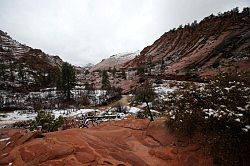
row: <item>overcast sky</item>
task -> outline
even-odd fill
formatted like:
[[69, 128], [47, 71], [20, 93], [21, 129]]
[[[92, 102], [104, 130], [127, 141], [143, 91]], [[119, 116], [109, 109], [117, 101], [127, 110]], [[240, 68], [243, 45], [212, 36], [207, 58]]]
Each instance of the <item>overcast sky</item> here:
[[185, 24], [197, 20], [199, 21], [212, 13], [216, 14], [221, 11], [221, 12], [229, 10], [237, 6], [241, 8], [243, 7], [250, 6], [250, 0], [156, 0], [0, 0], [0, 29], [8, 33], [10, 36], [18, 41], [34, 48], [40, 48], [45, 52], [52, 55], [58, 55], [64, 60], [76, 65], [83, 65], [87, 63], [96, 63], [116, 53], [141, 50], [148, 45], [150, 45], [165, 32], [172, 28], [177, 27], [181, 24]]

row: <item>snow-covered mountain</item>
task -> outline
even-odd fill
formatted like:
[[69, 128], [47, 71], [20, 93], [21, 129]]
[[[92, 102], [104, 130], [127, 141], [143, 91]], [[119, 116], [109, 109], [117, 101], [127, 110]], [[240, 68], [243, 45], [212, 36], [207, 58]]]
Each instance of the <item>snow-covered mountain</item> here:
[[104, 59], [100, 62], [92, 67], [90, 71], [102, 70], [106, 70], [110, 68], [114, 68], [119, 69], [121, 67], [127, 62], [135, 58], [136, 56], [140, 54], [140, 51], [135, 51], [137, 52], [131, 52], [121, 53], [114, 55], [113, 55], [110, 57], [106, 59]]
[[88, 63], [84, 65], [81, 67], [88, 70], [94, 66], [94, 64], [90, 63]]

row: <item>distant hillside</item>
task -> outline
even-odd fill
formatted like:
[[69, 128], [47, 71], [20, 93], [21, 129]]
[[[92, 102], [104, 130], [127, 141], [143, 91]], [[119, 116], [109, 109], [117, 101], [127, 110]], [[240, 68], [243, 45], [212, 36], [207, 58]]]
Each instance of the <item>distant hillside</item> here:
[[91, 71], [100, 70], [106, 70], [110, 68], [114, 68], [119, 69], [121, 67], [127, 62], [133, 59], [138, 55], [139, 55], [140, 51], [136, 51], [136, 52], [125, 53], [121, 53], [119, 54], [113, 55], [110, 57], [106, 59], [104, 59], [99, 63], [95, 65], [91, 68]]
[[86, 69], [89, 69], [93, 67], [95, 65], [91, 63], [88, 63], [83, 66], [82, 67]]
[[21, 91], [30, 90], [36, 90], [42, 87], [49, 87], [55, 85], [55, 77], [57, 77], [57, 74], [63, 61], [57, 56], [50, 56], [46, 54], [39, 49], [34, 49], [28, 46], [22, 44], [18, 42], [13, 39], [6, 33], [0, 30], [0, 90], [17, 90]]
[[140, 55], [126, 63], [123, 67], [133, 67], [135, 68], [139, 66], [164, 64], [164, 71], [166, 75], [184, 75], [190, 73], [198, 74], [203, 76], [208, 75], [212, 75], [228, 66], [234, 65], [244, 70], [250, 70], [250, 12], [249, 8], [245, 8], [241, 14], [237, 8], [236, 8], [231, 11], [216, 16], [212, 15], [203, 19], [200, 23], [195, 22], [172, 30], [164, 34], [156, 41], [152, 45], [145, 48], [141, 51]]

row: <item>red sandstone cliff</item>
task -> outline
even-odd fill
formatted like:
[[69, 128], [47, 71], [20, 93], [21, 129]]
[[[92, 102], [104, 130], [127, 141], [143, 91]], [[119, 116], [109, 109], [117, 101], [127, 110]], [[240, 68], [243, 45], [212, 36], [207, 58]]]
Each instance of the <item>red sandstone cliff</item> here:
[[235, 9], [229, 12], [225, 12], [219, 16], [214, 16], [212, 15], [203, 19], [199, 24], [195, 22], [189, 25], [172, 30], [164, 34], [150, 46], [147, 47], [142, 50], [139, 56], [125, 64], [124, 67], [135, 67], [152, 63], [155, 64], [160, 64], [164, 60], [166, 74], [185, 74], [191, 71], [200, 75], [204, 75], [225, 67], [229, 65], [235, 65], [245, 70], [249, 70], [250, 66], [250, 13], [249, 8], [245, 8], [241, 14]]

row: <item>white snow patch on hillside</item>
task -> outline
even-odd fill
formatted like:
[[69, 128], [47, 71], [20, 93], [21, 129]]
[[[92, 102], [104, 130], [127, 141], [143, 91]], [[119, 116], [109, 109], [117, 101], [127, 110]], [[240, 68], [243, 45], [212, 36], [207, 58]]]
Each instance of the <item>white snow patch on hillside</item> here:
[[110, 68], [114, 68], [114, 67], [118, 69], [118, 68], [122, 67], [122, 65], [129, 61], [133, 59], [138, 55], [140, 54], [140, 51], [136, 51], [136, 52], [125, 53], [121, 53], [114, 55], [112, 55], [112, 56], [108, 58], [103, 60], [91, 68], [90, 71], [101, 70], [106, 70]]
[[[33, 111], [23, 111], [19, 110], [21, 111], [16, 111], [7, 113], [5, 114], [1, 114], [2, 116], [0, 119], [0, 128], [5, 125], [8, 124], [13, 124], [13, 123], [21, 121], [34, 120], [37, 115], [37, 113]], [[49, 110], [50, 113], [56, 117], [54, 118], [58, 118], [59, 116], [68, 117], [76, 116], [82, 114], [86, 114], [90, 112], [96, 112], [94, 113], [100, 112], [100, 110], [94, 109], [80, 109], [78, 110], [66, 109], [64, 110]]]

